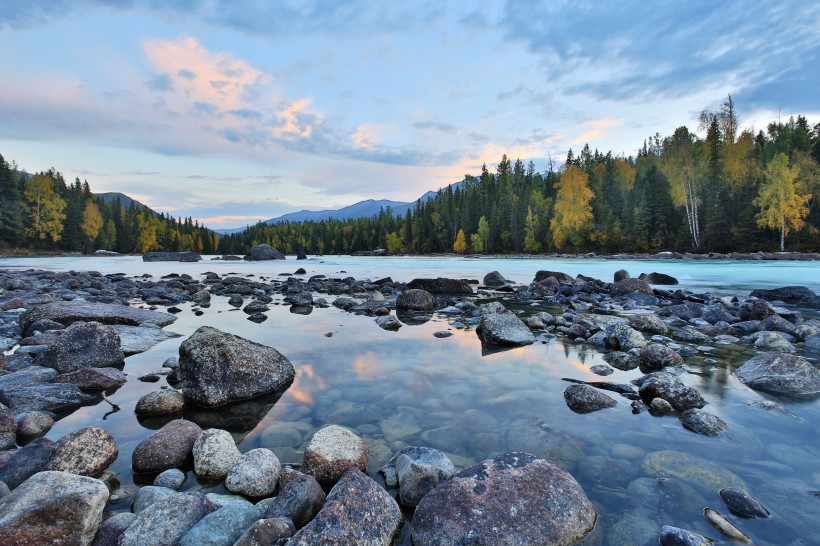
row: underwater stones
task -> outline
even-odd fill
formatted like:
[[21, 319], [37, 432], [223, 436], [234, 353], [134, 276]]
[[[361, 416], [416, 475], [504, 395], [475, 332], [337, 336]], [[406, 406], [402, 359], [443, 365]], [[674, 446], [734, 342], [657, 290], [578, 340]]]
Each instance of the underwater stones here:
[[642, 468], [645, 475], [652, 477], [671, 477], [709, 489], [715, 489], [728, 486], [733, 487], [746, 488], [744, 481], [732, 472], [720, 465], [697, 456], [673, 450], [652, 451], [643, 459]]
[[505, 312], [487, 313], [481, 315], [476, 332], [485, 343], [504, 346], [515, 346], [528, 345], [534, 343], [535, 339], [529, 328], [512, 312], [507, 311]]
[[257, 448], [249, 451], [238, 458], [228, 472], [225, 482], [226, 489], [231, 492], [251, 497], [264, 497], [272, 495], [276, 488], [281, 469], [280, 462], [273, 452], [265, 448]]
[[201, 478], [216, 480], [224, 479], [241, 455], [230, 433], [220, 429], [206, 429], [199, 435], [194, 444], [192, 450], [194, 462], [194, 469], [197, 476]]
[[422, 289], [405, 289], [398, 297], [396, 301], [396, 310], [419, 311], [428, 311], [433, 309], [434, 305], [434, 299], [431, 293]]
[[636, 465], [631, 461], [604, 456], [589, 456], [581, 459], [578, 466], [577, 474], [585, 484], [589, 484], [604, 485], [610, 487], [624, 487], [635, 477], [638, 472]]
[[732, 488], [724, 488], [719, 491], [719, 495], [729, 509], [733, 512], [747, 518], [766, 518], [770, 516], [770, 512], [754, 497], [742, 489]]
[[419, 504], [414, 515], [413, 542], [417, 544], [528, 544], [539, 543], [561, 545], [573, 544], [591, 531], [598, 515], [578, 483], [567, 473], [548, 461], [526, 453], [509, 452], [460, 471], [426, 495]]
[[572, 471], [575, 467], [582, 454], [582, 444], [576, 439], [559, 429], [543, 421], [536, 419], [520, 419], [505, 423], [501, 423], [502, 430], [506, 430], [506, 444], [508, 448], [532, 453], [550, 461], [566, 471]]
[[202, 432], [201, 428], [192, 422], [181, 419], [177, 419], [170, 422], [141, 442], [132, 453], [132, 466], [135, 472], [158, 472], [184, 464], [190, 458], [194, 443]]
[[699, 434], [712, 437], [724, 435], [726, 430], [726, 423], [718, 417], [698, 408], [693, 408], [683, 412], [680, 417], [681, 423], [686, 429]]
[[352, 431], [337, 425], [329, 425], [318, 430], [314, 435], [305, 449], [302, 470], [305, 474], [313, 475], [319, 483], [325, 485], [331, 485], [337, 482], [348, 469], [355, 468], [364, 471], [367, 465], [368, 449], [366, 442]]
[[292, 364], [273, 347], [268, 347], [203, 325], [180, 345], [179, 375], [182, 381], [182, 393], [204, 407], [213, 407], [228, 403], [244, 400], [263, 394], [286, 388], [292, 383], [295, 373]]
[[780, 352], [768, 352], [757, 355], [749, 360], [735, 372], [737, 378], [750, 388], [771, 394], [801, 397], [813, 397], [820, 396], [820, 370], [806, 360], [800, 357]]
[[573, 411], [577, 413], [584, 414], [616, 406], [617, 402], [612, 398], [589, 386], [580, 384], [573, 384], [566, 388], [564, 392], [564, 396], [567, 406]]
[[51, 458], [45, 466], [45, 470], [61, 471], [95, 478], [100, 476], [106, 468], [114, 462], [119, 454], [119, 450], [113, 437], [106, 431], [100, 427], [90, 426], [65, 435], [54, 444]]

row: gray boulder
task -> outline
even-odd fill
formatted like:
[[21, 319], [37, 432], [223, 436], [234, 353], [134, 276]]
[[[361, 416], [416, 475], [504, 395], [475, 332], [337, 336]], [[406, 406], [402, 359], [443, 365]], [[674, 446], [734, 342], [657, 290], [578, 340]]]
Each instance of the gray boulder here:
[[659, 285], [676, 285], [680, 283], [676, 278], [666, 274], [655, 272], [647, 274], [642, 274], [638, 277], [650, 284]]
[[637, 314], [629, 317], [629, 325], [633, 328], [642, 332], [647, 332], [653, 334], [657, 334], [664, 335], [668, 330], [668, 326], [657, 316], [653, 314]]
[[312, 546], [318, 544], [329, 546], [364, 545], [380, 545], [387, 546], [392, 544], [402, 522], [402, 514], [395, 500], [377, 483], [357, 469], [350, 469], [339, 480], [328, 495], [326, 504], [313, 520], [293, 536], [288, 544], [294, 546]]
[[464, 295], [473, 295], [473, 289], [467, 281], [460, 279], [451, 279], [438, 277], [434, 279], [423, 279], [419, 278], [413, 280], [407, 285], [407, 289], [421, 289], [433, 294]]
[[203, 260], [200, 255], [191, 251], [186, 252], [151, 252], [145, 253], [142, 257], [143, 262], [169, 261], [186, 262], [195, 262]]
[[175, 468], [162, 471], [154, 480], [153, 485], [158, 487], [167, 488], [173, 490], [178, 490], [186, 480], [186, 474], [180, 470]]
[[115, 368], [105, 367], [103, 368], [81, 368], [75, 371], [60, 374], [52, 381], [55, 383], [71, 383], [84, 390], [107, 391], [113, 391], [117, 389], [127, 382], [127, 378], [124, 373]]
[[106, 519], [100, 526], [90, 546], [118, 546], [120, 536], [134, 520], [136, 515], [129, 512], [119, 512]]
[[782, 301], [788, 303], [796, 303], [805, 298], [812, 298], [817, 295], [810, 289], [804, 286], [787, 286], [773, 289], [761, 289], [753, 290], [750, 294], [751, 297], [759, 298], [769, 301]]
[[285, 260], [286, 256], [276, 249], [267, 244], [261, 244], [253, 247], [249, 250], [247, 255], [245, 255], [244, 260], [249, 261], [278, 260]]
[[623, 269], [619, 269], [614, 273], [613, 278], [613, 282], [617, 283], [618, 282], [628, 279], [630, 279], [630, 275], [627, 270]]
[[16, 416], [17, 428], [17, 436], [24, 438], [32, 438], [41, 436], [47, 432], [52, 427], [54, 422], [52, 417], [47, 413], [36, 411], [26, 412], [21, 413]]
[[250, 497], [268, 497], [275, 492], [281, 470], [281, 465], [277, 457], [271, 450], [264, 448], [257, 448], [249, 451], [238, 458], [228, 472], [225, 482], [225, 486], [228, 491]]
[[396, 453], [380, 471], [384, 476], [388, 486], [394, 486], [398, 485], [401, 502], [408, 506], [416, 506], [423, 497], [442, 482], [450, 478], [455, 472], [455, 467], [451, 460], [443, 453], [435, 449], [424, 447], [407, 447]]
[[120, 347], [120, 338], [114, 329], [110, 326], [95, 322], [72, 324], [57, 337], [54, 343], [48, 346], [35, 360], [35, 365], [53, 368], [62, 373], [74, 371], [87, 367], [96, 368], [120, 365], [124, 360], [124, 354]]
[[466, 544], [485, 545], [508, 544], [539, 544], [568, 545], [578, 542], [591, 531], [597, 518], [596, 512], [583, 490], [573, 477], [548, 461], [527, 453], [509, 452], [463, 470], [426, 495], [419, 504], [414, 515], [412, 536], [414, 544]]
[[168, 313], [151, 311], [125, 305], [96, 303], [74, 300], [72, 301], [58, 301], [42, 305], [22, 314], [20, 318], [20, 325], [25, 332], [36, 320], [48, 319], [67, 325], [77, 322], [98, 322], [104, 324], [123, 324], [137, 326], [144, 323], [154, 324], [161, 327], [169, 325], [175, 321], [176, 317]]
[[374, 319], [378, 326], [383, 329], [389, 331], [396, 331], [401, 328], [402, 324], [396, 316], [392, 315], [386, 315]]
[[668, 366], [677, 367], [683, 365], [683, 359], [679, 353], [672, 349], [664, 345], [656, 343], [652, 343], [639, 349], [639, 359], [641, 370], [645, 373], [659, 371]]
[[194, 444], [192, 450], [195, 474], [200, 478], [212, 480], [221, 480], [225, 478], [241, 454], [237, 448], [234, 440], [230, 433], [225, 430], [211, 428], [205, 430], [199, 435]]
[[199, 521], [212, 511], [212, 505], [202, 493], [175, 493], [162, 500], [151, 505], [139, 513], [120, 538], [120, 546], [161, 546], [171, 544], [178, 544], [184, 535]]
[[639, 359], [635, 356], [626, 352], [618, 351], [614, 351], [609, 353], [604, 354], [603, 359], [614, 368], [624, 371], [628, 371], [639, 367], [640, 363]]
[[506, 312], [486, 313], [481, 315], [476, 331], [478, 335], [485, 343], [504, 346], [515, 346], [528, 345], [534, 343], [535, 338], [528, 326], [521, 321], [516, 315], [511, 312], [505, 311]]
[[645, 403], [651, 404], [656, 397], [667, 401], [676, 410], [682, 412], [692, 408], [701, 408], [707, 403], [694, 388], [686, 386], [673, 375], [667, 372], [661, 371], [648, 374], [632, 382], [639, 387], [638, 392]]
[[311, 439], [304, 451], [304, 461], [302, 467], [302, 472], [314, 476], [319, 483], [325, 485], [335, 484], [349, 469], [356, 468], [362, 471], [366, 469], [368, 457], [368, 447], [366, 442], [360, 437], [349, 429], [336, 425], [329, 425], [318, 430]]
[[283, 468], [280, 477], [280, 489], [277, 495], [268, 503], [264, 514], [264, 518], [287, 518], [292, 522], [296, 529], [300, 529], [315, 517], [324, 505], [326, 501], [326, 496], [322, 488], [314, 477], [289, 468]]
[[221, 331], [204, 325], [180, 345], [179, 352], [180, 356], [178, 373], [181, 380], [183, 394], [205, 407], [212, 407], [248, 399], [262, 394], [285, 389], [292, 383], [295, 373], [292, 364], [275, 349]]
[[73, 432], [64, 436], [54, 444], [51, 458], [45, 466], [45, 470], [61, 471], [95, 478], [100, 476], [118, 457], [119, 450], [113, 436], [100, 427], [90, 426]]
[[144, 352], [160, 342], [173, 338], [180, 337], [180, 334], [163, 330], [156, 327], [121, 325], [112, 325], [119, 336], [122, 351], [127, 356]]
[[768, 352], [757, 355], [749, 360], [742, 366], [736, 370], [736, 377], [743, 383], [753, 389], [771, 394], [800, 397], [813, 397], [820, 396], [820, 371], [808, 361], [800, 357], [780, 352]]
[[550, 278], [551, 277], [555, 278], [558, 282], [566, 282], [573, 283], [573, 278], [567, 274], [562, 272], [551, 271], [545, 270], [540, 270], [535, 273], [534, 282], [536, 283], [540, 283]]
[[175, 494], [175, 490], [167, 487], [156, 485], [151, 486], [146, 486], [139, 488], [134, 498], [132, 506], [132, 511], [137, 514], [140, 513], [152, 505], [166, 499]]
[[170, 422], [141, 442], [132, 453], [132, 466], [135, 472], [158, 472], [185, 464], [190, 459], [194, 443], [202, 431], [194, 422], [178, 419]]
[[8, 495], [0, 499], [0, 535], [4, 544], [89, 544], [93, 539], [102, 520], [103, 511], [110, 494], [102, 481], [65, 472], [49, 471], [36, 474], [23, 483]]
[[183, 411], [185, 407], [185, 400], [183, 395], [178, 391], [168, 386], [163, 386], [159, 390], [151, 392], [141, 397], [137, 402], [135, 408], [135, 413], [139, 415], [164, 415]]
[[702, 435], [714, 437], [724, 435], [726, 430], [726, 424], [722, 419], [699, 408], [693, 408], [683, 412], [680, 417], [682, 425], [687, 429]]
[[613, 297], [618, 297], [637, 292], [638, 293], [646, 294], [651, 296], [655, 293], [646, 281], [634, 278], [629, 278], [613, 283], [610, 288], [610, 295]]
[[398, 297], [396, 301], [396, 306], [397, 310], [416, 311], [428, 311], [434, 309], [434, 299], [431, 293], [422, 289], [405, 289]]
[[0, 406], [0, 450], [13, 449], [16, 445], [16, 441], [18, 425], [15, 414], [8, 410]]
[[690, 326], [684, 326], [673, 333], [671, 337], [676, 340], [686, 342], [698, 344], [707, 344], [711, 342], [711, 338], [709, 336]]
[[14, 489], [33, 475], [42, 471], [51, 458], [54, 448], [54, 442], [46, 438], [39, 438], [17, 450], [13, 454], [0, 468], [0, 481], [4, 482], [9, 488]]
[[616, 406], [618, 402], [594, 388], [586, 385], [578, 384], [573, 384], [566, 388], [564, 392], [564, 396], [567, 406], [573, 411], [577, 413], [584, 414]]
[[758, 326], [759, 330], [764, 331], [772, 331], [785, 333], [795, 337], [797, 334], [797, 328], [794, 324], [783, 318], [777, 315], [770, 315], [761, 320]]
[[484, 276], [483, 281], [483, 285], [490, 287], [499, 287], [504, 286], [509, 282], [497, 271], [492, 271]]
[[606, 347], [612, 349], [623, 351], [629, 351], [630, 349], [643, 347], [648, 343], [641, 333], [626, 324], [620, 323], [612, 323], [607, 325], [604, 331], [605, 338], [604, 339]]
[[245, 499], [229, 503], [199, 520], [181, 539], [180, 546], [232, 546], [261, 516], [259, 509]]
[[753, 346], [757, 349], [765, 351], [778, 351], [788, 353], [793, 353], [797, 350], [795, 346], [779, 332], [773, 331], [759, 331], [750, 336], [753, 341]]
[[100, 400], [98, 396], [82, 392], [78, 387], [72, 384], [50, 384], [46, 383], [17, 387], [0, 388], [0, 403], [4, 404], [17, 414], [26, 411], [40, 411], [58, 414], [73, 411], [85, 404]]

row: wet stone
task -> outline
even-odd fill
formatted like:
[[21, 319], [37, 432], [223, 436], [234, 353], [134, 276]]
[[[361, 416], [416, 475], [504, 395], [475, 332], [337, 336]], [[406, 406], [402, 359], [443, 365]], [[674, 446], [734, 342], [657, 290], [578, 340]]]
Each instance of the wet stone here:
[[100, 427], [93, 426], [80, 429], [64, 436], [54, 444], [51, 458], [45, 466], [45, 470], [63, 471], [90, 477], [97, 477], [116, 460], [119, 450], [113, 437], [106, 431]]
[[185, 464], [190, 459], [193, 446], [202, 431], [199, 426], [189, 421], [178, 419], [170, 422], [141, 442], [132, 453], [132, 465], [135, 472], [158, 472]]
[[726, 429], [726, 423], [718, 417], [698, 408], [693, 408], [683, 412], [680, 417], [682, 425], [689, 430], [705, 436], [724, 436]]
[[152, 484], [156, 486], [176, 490], [180, 488], [186, 479], [185, 473], [178, 469], [174, 468], [163, 471], [157, 476]]
[[612, 367], [605, 365], [593, 365], [590, 369], [594, 374], [602, 376], [608, 376], [615, 372]]
[[584, 414], [616, 406], [618, 402], [594, 388], [586, 385], [574, 384], [566, 388], [564, 392], [564, 397], [567, 405], [573, 412]]

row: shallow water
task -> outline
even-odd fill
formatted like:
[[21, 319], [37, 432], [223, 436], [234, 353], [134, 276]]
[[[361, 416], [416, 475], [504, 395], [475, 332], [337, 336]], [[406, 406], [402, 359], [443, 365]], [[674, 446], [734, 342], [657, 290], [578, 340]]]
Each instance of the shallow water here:
[[[563, 401], [564, 378], [625, 383], [641, 375], [638, 369], [601, 378], [588, 369], [603, 362], [601, 354], [589, 346], [544, 339], [533, 345], [500, 352], [486, 352], [474, 331], [453, 329], [445, 315], [434, 314], [425, 324], [404, 326], [397, 332], [382, 331], [370, 317], [353, 315], [331, 307], [300, 316], [283, 305], [273, 305], [262, 325], [246, 320], [246, 314], [227, 305], [227, 298], [215, 296], [204, 315], [195, 317], [190, 304], [182, 305], [177, 322], [165, 329], [183, 335], [125, 360], [129, 383], [108, 397], [122, 408], [114, 413], [106, 402], [80, 410], [57, 422], [47, 437], [54, 439], [91, 423], [105, 428], [116, 437], [121, 456], [109, 470], [118, 474], [122, 484], [149, 484], [154, 476], [133, 476], [129, 456], [138, 442], [170, 419], [138, 420], [132, 411], [139, 397], [164, 385], [140, 382], [135, 378], [159, 367], [168, 356], [176, 356], [180, 342], [200, 326], [208, 325], [276, 348], [292, 362], [297, 372], [295, 383], [276, 401], [264, 398], [211, 412], [187, 415], [202, 425], [230, 429], [242, 452], [261, 446], [273, 449], [284, 463], [300, 464], [303, 448], [319, 426], [332, 423], [352, 427], [371, 444], [369, 471], [372, 476], [393, 453], [408, 445], [430, 446], [446, 451], [460, 468], [507, 450], [531, 451], [549, 457], [574, 475], [598, 509], [599, 521], [593, 538], [607, 544], [656, 544], [661, 525], [674, 525], [720, 538], [701, 514], [706, 505], [719, 510], [761, 544], [815, 543], [820, 535], [820, 498], [810, 492], [820, 489], [820, 401], [776, 400], [746, 388], [730, 373], [754, 353], [747, 347], [723, 347], [688, 358], [682, 381], [698, 389], [708, 402], [706, 409], [727, 421], [728, 438], [706, 438], [685, 430], [675, 417], [654, 417], [646, 412], [633, 416], [628, 400], [620, 398], [618, 407], [585, 415], [574, 414]], [[390, 276], [400, 281], [433, 276], [480, 278], [494, 268], [514, 281], [529, 282], [538, 268], [609, 279], [622, 266], [633, 273], [657, 271], [675, 275], [690, 289], [744, 293], [754, 288], [803, 283], [818, 291], [820, 264], [789, 262], [715, 262], [503, 259], [499, 260], [325, 257], [301, 262], [259, 262], [143, 263], [134, 258], [76, 258], [0, 260], [0, 267], [91, 270], [160, 276], [171, 272], [197, 274], [207, 271], [271, 276], [305, 266], [309, 274], [336, 276], [341, 271], [358, 278]], [[768, 520], [745, 520], [730, 515], [718, 495], [719, 488], [740, 485], [756, 496], [775, 514]], [[190, 468], [185, 488], [224, 491], [219, 484], [198, 483]], [[789, 415], [746, 404], [770, 400], [781, 403]], [[454, 335], [438, 340], [432, 333], [450, 329]]]

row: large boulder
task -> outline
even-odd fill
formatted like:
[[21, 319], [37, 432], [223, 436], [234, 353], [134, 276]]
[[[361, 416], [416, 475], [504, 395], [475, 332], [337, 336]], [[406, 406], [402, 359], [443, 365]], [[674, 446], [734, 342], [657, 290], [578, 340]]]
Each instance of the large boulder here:
[[54, 413], [65, 413], [73, 411], [83, 405], [100, 400], [98, 396], [82, 392], [76, 385], [59, 383], [52, 384], [46, 383], [40, 383], [27, 386], [0, 387], [0, 402], [6, 405], [17, 414], [26, 411], [40, 411]]
[[641, 370], [645, 373], [659, 371], [668, 366], [675, 367], [683, 366], [683, 359], [679, 353], [667, 346], [657, 343], [652, 343], [639, 349], [639, 359]]
[[135, 472], [158, 472], [185, 464], [191, 457], [193, 446], [202, 431], [198, 425], [189, 421], [178, 419], [170, 422], [141, 442], [134, 450], [132, 454], [132, 466]]
[[483, 281], [483, 285], [490, 287], [499, 287], [504, 286], [509, 282], [497, 271], [492, 271], [484, 276]]
[[294, 546], [312, 546], [318, 544], [329, 546], [358, 545], [387, 546], [391, 544], [398, 531], [402, 521], [402, 514], [396, 501], [381, 487], [367, 475], [356, 469], [350, 469], [342, 477], [328, 495], [326, 504], [313, 520], [298, 532], [287, 544]]
[[127, 377], [119, 369], [108, 367], [103, 368], [81, 368], [77, 370], [61, 374], [52, 381], [55, 383], [68, 383], [73, 384], [83, 390], [104, 391], [113, 391], [117, 389], [127, 382]]
[[184, 535], [199, 521], [212, 511], [212, 505], [202, 493], [175, 493], [151, 505], [139, 513], [120, 538], [120, 546], [158, 546], [172, 544], [178, 544]]
[[97, 368], [120, 365], [124, 360], [125, 355], [120, 347], [120, 337], [112, 327], [95, 322], [72, 324], [57, 337], [54, 343], [48, 346], [35, 360], [35, 365], [54, 368], [60, 373], [64, 373], [78, 370], [82, 368]]
[[51, 459], [45, 466], [45, 470], [61, 471], [95, 478], [100, 476], [117, 458], [119, 450], [113, 436], [100, 427], [90, 426], [67, 434], [55, 443]]
[[676, 278], [666, 274], [655, 272], [647, 274], [640, 274], [639, 279], [643, 280], [650, 284], [659, 285], [676, 285], [680, 283]]
[[540, 270], [535, 273], [534, 282], [539, 283], [551, 277], [555, 278], [559, 282], [566, 282], [573, 283], [573, 278], [567, 274], [562, 272], [551, 271], [545, 270]]
[[535, 338], [528, 326], [523, 322], [511, 311], [482, 314], [476, 331], [480, 338], [486, 343], [504, 346], [515, 346], [528, 345], [534, 343]]
[[295, 373], [289, 360], [272, 347], [268, 347], [210, 327], [202, 326], [180, 345], [179, 352], [180, 356], [178, 373], [182, 383], [182, 393], [206, 408], [244, 400], [263, 394], [285, 389], [292, 383]]
[[804, 286], [787, 286], [773, 289], [759, 289], [751, 291], [750, 296], [770, 301], [782, 301], [788, 303], [796, 303], [805, 298], [812, 298], [817, 295], [810, 289]]
[[610, 288], [610, 296], [615, 297], [622, 296], [633, 293], [641, 293], [649, 295], [654, 295], [654, 292], [647, 282], [640, 279], [632, 278], [627, 278], [612, 284]]
[[175, 321], [176, 317], [168, 313], [158, 312], [117, 304], [95, 303], [76, 300], [72, 301], [59, 301], [45, 304], [23, 313], [20, 318], [20, 326], [25, 331], [36, 321], [44, 319], [52, 320], [68, 326], [75, 322], [98, 322], [104, 324], [121, 324], [137, 326], [144, 323], [154, 324], [161, 327], [169, 325]]
[[318, 430], [314, 435], [304, 451], [304, 462], [301, 470], [306, 474], [314, 476], [321, 485], [334, 485], [350, 468], [356, 468], [362, 471], [366, 469], [368, 457], [368, 447], [365, 441], [349, 429], [336, 425], [329, 425]]
[[169, 261], [186, 262], [195, 262], [203, 260], [200, 255], [191, 251], [187, 251], [185, 252], [151, 252], [145, 253], [142, 257], [143, 262]]
[[407, 286], [408, 289], [419, 289], [424, 290], [433, 294], [462, 295], [473, 295], [473, 289], [467, 281], [460, 279], [439, 278], [429, 279], [418, 278], [411, 281]]
[[249, 261], [278, 260], [285, 260], [286, 256], [278, 250], [267, 244], [261, 244], [253, 247], [248, 251], [247, 255], [245, 255], [244, 260]]
[[419, 289], [405, 289], [398, 297], [396, 301], [396, 306], [397, 310], [417, 311], [427, 311], [434, 309], [434, 299], [431, 293], [425, 290]]
[[460, 472], [430, 492], [421, 500], [414, 515], [412, 536], [414, 544], [466, 544], [485, 545], [508, 544], [537, 544], [568, 545], [578, 542], [593, 529], [597, 518], [596, 512], [583, 490], [573, 477], [550, 462], [527, 453], [510, 452], [482, 462]]
[[768, 352], [757, 355], [749, 360], [735, 372], [738, 379], [750, 388], [771, 394], [800, 397], [813, 397], [820, 396], [820, 371], [811, 363], [804, 358], [780, 352]]
[[36, 474], [27, 480], [8, 495], [0, 499], [0, 535], [3, 544], [89, 544], [93, 539], [102, 520], [103, 512], [110, 494], [104, 483], [95, 479], [57, 471], [48, 471]]

